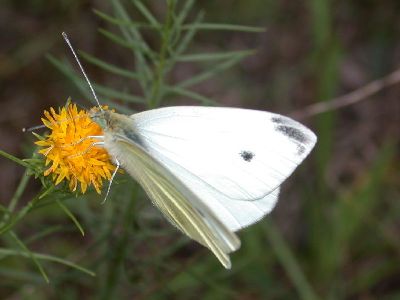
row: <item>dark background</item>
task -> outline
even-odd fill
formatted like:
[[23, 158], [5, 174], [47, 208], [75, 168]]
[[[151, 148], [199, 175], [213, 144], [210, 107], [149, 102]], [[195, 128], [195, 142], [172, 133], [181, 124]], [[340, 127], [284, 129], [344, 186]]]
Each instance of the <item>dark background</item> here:
[[[172, 255], [163, 257], [163, 265], [154, 265], [147, 256], [166, 242], [174, 243], [180, 236], [171, 230], [172, 237], [146, 237], [138, 246], [134, 236], [129, 236], [124, 254], [114, 257], [123, 226], [115, 227], [101, 247], [108, 254], [88, 263], [91, 252], [85, 248], [97, 238], [95, 229], [84, 239], [75, 231], [57, 233], [48, 240], [32, 244], [32, 250], [70, 258], [98, 272], [96, 278], [49, 263], [45, 265], [52, 281], [49, 285], [43, 282], [33, 263], [0, 260], [0, 296], [4, 299], [44, 299], [76, 299], [81, 295], [106, 299], [156, 298], [172, 297], [182, 299], [197, 295], [203, 299], [311, 299], [312, 295], [321, 299], [400, 299], [400, 208], [399, 187], [400, 85], [393, 85], [351, 106], [301, 119], [318, 134], [319, 142], [307, 160], [285, 184], [277, 207], [267, 219], [241, 233], [243, 247], [233, 257], [233, 271], [224, 271], [210, 254], [191, 243], [187, 243]], [[400, 2], [395, 0], [332, 1], [324, 0], [292, 1], [273, 1], [269, 0], [235, 1], [197, 1], [192, 14], [203, 9], [206, 22], [239, 24], [266, 27], [264, 33], [250, 33], [222, 31], [204, 31], [197, 35], [189, 51], [195, 53], [257, 48], [257, 53], [215, 78], [195, 86], [193, 90], [216, 100], [222, 105], [268, 110], [288, 115], [315, 103], [329, 100], [357, 89], [396, 70], [400, 61]], [[45, 57], [49, 53], [58, 58], [73, 60], [61, 36], [61, 31], [67, 31], [75, 47], [120, 66], [133, 67], [132, 56], [99, 34], [96, 29], [110, 26], [92, 12], [94, 8], [113, 14], [107, 1], [38, 1], [1, 1], [0, 10], [0, 149], [19, 157], [30, 157], [32, 150], [32, 136], [20, 129], [39, 124], [44, 109], [63, 105], [69, 95], [82, 106], [90, 106], [89, 102]], [[9, 202], [23, 173], [23, 168], [1, 157], [0, 200], [5, 206]], [[39, 230], [48, 225], [71, 223], [61, 214], [49, 210], [29, 220]], [[111, 75], [86, 63], [86, 68], [91, 78], [107, 86], [124, 89], [124, 84]], [[200, 68], [197, 64], [181, 64], [174, 73], [171, 80], [189, 77]], [[162, 1], [142, 1], [158, 16], [162, 18], [165, 7]], [[39, 182], [32, 180], [22, 199], [25, 204], [40, 188]], [[29, 237], [36, 228], [27, 230], [23, 222], [17, 227], [22, 236]], [[115, 275], [100, 262], [120, 265]], [[66, 203], [80, 217], [80, 212], [73, 202], [82, 200], [74, 199]], [[101, 206], [95, 196], [89, 200], [92, 206]], [[92, 210], [96, 214], [108, 207], [102, 206]], [[109, 289], [103, 289], [107, 282], [114, 282]], [[70, 290], [67, 294], [60, 293], [60, 287]], [[194, 103], [177, 98], [178, 103]]]

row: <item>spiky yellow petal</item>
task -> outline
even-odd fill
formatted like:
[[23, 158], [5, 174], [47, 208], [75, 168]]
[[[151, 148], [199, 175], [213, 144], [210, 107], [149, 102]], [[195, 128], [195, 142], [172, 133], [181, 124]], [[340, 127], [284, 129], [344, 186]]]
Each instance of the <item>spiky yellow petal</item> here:
[[91, 120], [87, 112], [82, 110], [78, 110], [76, 104], [69, 104], [65, 107], [59, 109], [58, 113], [52, 108], [48, 111], [44, 112], [43, 124], [52, 131], [43, 140], [39, 140], [34, 143], [42, 148], [38, 152], [46, 157], [45, 165], [50, 167], [44, 172], [44, 176], [52, 175], [52, 178], [56, 185], [66, 180], [71, 191], [75, 191], [80, 184], [81, 193], [85, 193], [88, 187], [93, 186], [98, 193], [100, 194], [104, 179], [110, 180], [111, 175], [115, 168], [110, 159], [107, 152], [101, 147], [93, 146], [95, 139], [86, 137], [102, 135], [102, 131], [100, 127]]

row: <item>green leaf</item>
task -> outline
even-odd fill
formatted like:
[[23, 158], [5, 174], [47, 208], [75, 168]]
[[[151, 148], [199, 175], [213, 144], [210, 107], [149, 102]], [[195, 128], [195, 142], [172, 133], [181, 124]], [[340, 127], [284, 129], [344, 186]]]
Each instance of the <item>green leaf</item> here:
[[[119, 27], [125, 38], [128, 42], [133, 43], [139, 44], [138, 51], [132, 51], [135, 57], [135, 61], [138, 74], [142, 74], [143, 76], [140, 82], [142, 88], [144, 92], [147, 100], [148, 98], [148, 85], [152, 78], [153, 77], [152, 72], [144, 56], [145, 53], [151, 57], [151, 51], [147, 44], [143, 39], [139, 31], [134, 27], [127, 27], [120, 25]], [[119, 0], [112, 0], [113, 7], [117, 17], [127, 22], [131, 22], [130, 18], [128, 14], [122, 5]]]
[[20, 159], [4, 151], [0, 150], [0, 155], [8, 159], [17, 163], [22, 166], [26, 167], [30, 167], [29, 166], [27, 163]]
[[306, 277], [292, 252], [280, 233], [275, 227], [271, 221], [268, 221], [265, 227], [263, 227], [266, 233], [273, 251], [274, 251], [277, 258], [282, 265], [298, 292], [300, 298], [307, 300], [319, 299], [319, 298], [308, 281]]
[[10, 235], [16, 242], [21, 249], [26, 252], [29, 258], [31, 258], [34, 263], [43, 277], [46, 282], [48, 283], [50, 282], [48, 277], [44, 269], [40, 263], [30, 250], [27, 247], [17, 236], [13, 231], [9, 231]]
[[138, 52], [142, 52], [147, 55], [152, 60], [155, 56], [151, 49], [147, 48], [142, 48], [143, 44], [137, 41], [131, 40], [133, 41], [129, 41], [125, 39], [124, 39], [117, 35], [107, 30], [100, 28], [99, 31], [100, 33], [113, 42], [123, 47], [131, 49], [136, 53]]
[[[88, 100], [97, 105], [97, 104], [94, 100], [92, 95], [84, 79], [78, 77], [72, 69], [71, 66], [64, 63], [50, 55], [46, 56], [52, 64], [58, 69], [75, 84], [75, 85]], [[139, 97], [128, 95], [129, 99], [125, 99], [127, 94], [118, 92], [114, 90], [108, 89], [102, 86], [93, 84], [93, 86], [100, 89], [103, 93], [104, 96], [108, 95], [112, 95], [112, 97], [120, 98], [121, 96], [126, 100], [135, 100], [135, 103], [139, 102]], [[125, 106], [118, 104], [111, 100], [106, 98], [102, 98], [101, 100], [104, 104], [108, 104], [122, 112], [129, 114], [133, 112], [133, 111]], [[145, 102], [142, 98], [141, 102]]]
[[141, 1], [136, 0], [132, 0], [133, 3], [137, 8], [149, 22], [153, 27], [158, 28], [161, 26], [151, 13], [145, 6]]
[[172, 94], [176, 94], [181, 96], [185, 96], [200, 102], [201, 103], [205, 105], [218, 105], [218, 103], [214, 100], [192, 91], [176, 86], [163, 86], [166, 91], [166, 93]]
[[22, 195], [26, 188], [30, 178], [30, 175], [28, 175], [29, 169], [26, 169], [14, 194], [10, 201], [8, 208], [9, 212], [13, 212], [17, 206], [18, 203]]
[[252, 32], [265, 32], [266, 30], [265, 28], [261, 27], [246, 26], [229, 24], [209, 23], [203, 23], [199, 24], [191, 24], [183, 25], [183, 29], [186, 30], [190, 30], [194, 28], [197, 30], [218, 30], [231, 31]]
[[177, 44], [181, 36], [182, 29], [182, 25], [188, 14], [194, 3], [194, 0], [188, 0], [184, 3], [183, 7], [177, 16], [175, 14], [175, 10], [173, 13], [173, 19], [172, 26], [170, 30], [170, 39], [171, 41], [169, 46], [172, 48]]
[[235, 56], [240, 56], [242, 57], [251, 55], [255, 53], [257, 51], [249, 49], [251, 50], [230, 51], [229, 52], [217, 53], [205, 53], [195, 54], [185, 55], [181, 55], [176, 58], [177, 61], [182, 62], [188, 62], [207, 61], [218, 60], [227, 59], [231, 58]]
[[[55, 262], [65, 265], [80, 271], [87, 274], [91, 276], [96, 276], [96, 274], [92, 271], [76, 264], [70, 261], [57, 257], [50, 255], [32, 252], [32, 255], [35, 259], [44, 260]], [[9, 256], [16, 256], [29, 257], [29, 253], [23, 252], [16, 250], [4, 248], [0, 248], [0, 255]]]
[[195, 1], [193, 0], [186, 0], [184, 5], [176, 19], [175, 23], [180, 27], [181, 24], [183, 23], [192, 7]]
[[30, 201], [21, 209], [20, 209], [16, 215], [12, 216], [12, 218], [7, 223], [1, 224], [0, 231], [0, 235], [1, 235], [7, 232], [15, 226], [34, 206], [39, 199], [39, 197], [35, 197]]
[[230, 59], [214, 65], [214, 66], [205, 70], [205, 71], [198, 74], [192, 77], [177, 84], [177, 86], [182, 88], [185, 87], [185, 88], [189, 87], [206, 80], [227, 69], [241, 61], [246, 55], [238, 55], [240, 56], [235, 56]]
[[140, 28], [146, 28], [155, 29], [153, 28], [155, 27], [150, 24], [142, 22], [132, 22], [124, 20], [119, 19], [111, 16], [107, 14], [96, 9], [94, 9], [94, 13], [101, 18], [106, 21], [114, 25], [128, 26]]
[[34, 234], [30, 236], [28, 237], [30, 238], [25, 239], [25, 243], [28, 245], [38, 240], [50, 235], [54, 233], [57, 233], [63, 231], [63, 230], [66, 231], [65, 228], [67, 227], [60, 225], [56, 225], [48, 227], [47, 225], [45, 229]]
[[[126, 93], [120, 92], [111, 88], [106, 87], [102, 85], [97, 84], [93, 84], [93, 87], [97, 90], [99, 94], [103, 95], [109, 98], [115, 98], [113, 99], [123, 100], [127, 102], [134, 103], [145, 103], [145, 101], [143, 98]], [[85, 83], [83, 79], [82, 81], [83, 85]]]
[[[194, 28], [189, 29], [183, 37], [183, 38], [178, 41], [178, 45], [176, 49], [176, 55], [174, 56], [177, 56], [185, 52], [188, 46], [193, 39], [197, 31], [197, 28], [193, 27]], [[200, 24], [204, 16], [204, 14], [203, 13], [199, 13], [196, 17], [194, 23], [192, 24]]]
[[125, 69], [103, 61], [85, 52], [81, 51], [79, 51], [80, 56], [90, 63], [97, 66], [102, 69], [111, 73], [128, 78], [133, 79], [139, 79], [140, 76], [134, 72]]
[[73, 214], [62, 202], [57, 199], [56, 198], [56, 202], [60, 207], [73, 222], [79, 230], [83, 237], [85, 235], [83, 227], [81, 225], [77, 219]]

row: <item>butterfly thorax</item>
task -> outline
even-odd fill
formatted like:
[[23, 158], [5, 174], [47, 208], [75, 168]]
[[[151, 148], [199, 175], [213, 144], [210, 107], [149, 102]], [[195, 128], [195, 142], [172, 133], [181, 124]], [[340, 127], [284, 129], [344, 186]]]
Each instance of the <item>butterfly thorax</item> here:
[[92, 120], [98, 124], [103, 130], [105, 134], [110, 132], [114, 134], [124, 133], [126, 127], [131, 127], [130, 120], [128, 116], [105, 110], [101, 111], [97, 110], [90, 110], [89, 114]]

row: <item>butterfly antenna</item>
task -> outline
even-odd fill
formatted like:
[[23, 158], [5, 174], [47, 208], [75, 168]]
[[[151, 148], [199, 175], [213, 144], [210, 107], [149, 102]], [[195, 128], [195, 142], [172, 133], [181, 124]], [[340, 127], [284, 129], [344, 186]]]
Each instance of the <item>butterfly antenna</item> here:
[[62, 35], [65, 41], [69, 47], [74, 57], [78, 64], [80, 69], [84, 76], [89, 86], [93, 96], [101, 111], [103, 111], [103, 110], [98, 99], [93, 87], [77, 55], [66, 33], [62, 31]]
[[25, 128], [22, 128], [22, 132], [29, 132], [33, 131], [37, 129], [41, 129], [47, 127], [44, 125], [37, 125], [39, 126], [35, 126], [27, 128], [23, 127]]

